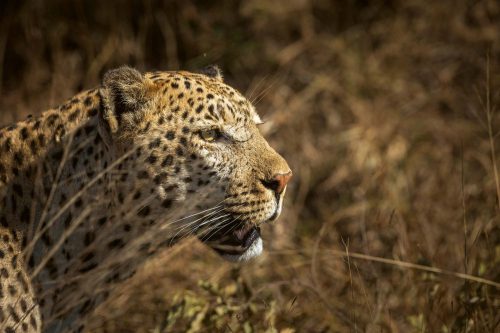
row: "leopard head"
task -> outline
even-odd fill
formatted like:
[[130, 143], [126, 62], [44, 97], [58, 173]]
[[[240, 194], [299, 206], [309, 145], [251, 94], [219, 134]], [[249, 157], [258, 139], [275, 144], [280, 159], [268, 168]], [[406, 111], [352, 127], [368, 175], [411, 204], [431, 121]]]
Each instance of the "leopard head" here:
[[233, 261], [244, 261], [259, 255], [263, 248], [259, 227], [266, 222], [276, 220], [280, 214], [287, 185], [292, 173], [286, 161], [268, 144], [259, 131], [261, 120], [251, 103], [236, 90], [224, 83], [219, 70], [213, 66], [205, 74], [185, 72], [159, 72], [142, 74], [134, 69], [123, 67], [107, 72], [100, 92], [104, 103], [100, 115], [100, 131], [110, 152], [118, 156], [133, 149], [128, 167], [132, 176], [115, 184], [118, 194], [128, 193], [130, 207], [134, 206], [133, 197], [139, 193], [152, 193], [146, 203], [141, 204], [136, 216], [154, 223], [173, 224], [166, 217], [171, 209], [180, 205], [186, 207], [185, 216], [177, 220], [179, 224], [173, 231], [181, 229], [175, 236], [193, 233], [227, 259]]

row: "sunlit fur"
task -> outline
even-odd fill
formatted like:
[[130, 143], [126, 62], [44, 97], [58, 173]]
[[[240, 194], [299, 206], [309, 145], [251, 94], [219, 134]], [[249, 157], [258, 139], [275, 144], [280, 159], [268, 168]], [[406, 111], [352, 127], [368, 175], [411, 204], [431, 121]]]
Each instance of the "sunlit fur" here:
[[[141, 263], [160, 248], [173, 245], [180, 238], [195, 234], [202, 240], [223, 229], [236, 230], [249, 224], [258, 225], [278, 217], [285, 192], [276, 193], [265, 184], [276, 175], [290, 173], [288, 165], [267, 143], [258, 131], [259, 118], [254, 108], [240, 93], [223, 83], [221, 74], [216, 68], [207, 75], [184, 72], [161, 72], [142, 74], [131, 68], [125, 67], [106, 73], [100, 87], [77, 95], [59, 107], [45, 112], [38, 118], [31, 118], [0, 130], [0, 264], [3, 291], [0, 297], [1, 306], [11, 314], [0, 316], [2, 331], [26, 326], [33, 333], [44, 329], [52, 332], [82, 329], [87, 314], [106, 298], [112, 286], [132, 276]], [[262, 241], [259, 237], [243, 254], [225, 257], [230, 260], [243, 262], [262, 253]], [[200, 133], [208, 130], [217, 130], [204, 139]]]

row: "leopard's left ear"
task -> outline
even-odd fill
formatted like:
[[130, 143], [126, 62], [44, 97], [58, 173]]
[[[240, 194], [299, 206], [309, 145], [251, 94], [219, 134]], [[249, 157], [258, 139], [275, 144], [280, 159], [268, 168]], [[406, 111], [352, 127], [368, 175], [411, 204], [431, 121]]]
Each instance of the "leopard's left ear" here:
[[134, 124], [134, 120], [140, 116], [139, 112], [144, 104], [146, 104], [150, 95], [154, 88], [154, 83], [143, 75], [138, 70], [125, 66], [108, 71], [104, 76], [102, 84], [101, 95], [104, 108], [103, 117], [112, 133], [116, 132], [121, 127], [129, 127]]
[[210, 65], [202, 69], [201, 73], [209, 77], [211, 77], [223, 82], [223, 75], [221, 70], [218, 66], [214, 65]]

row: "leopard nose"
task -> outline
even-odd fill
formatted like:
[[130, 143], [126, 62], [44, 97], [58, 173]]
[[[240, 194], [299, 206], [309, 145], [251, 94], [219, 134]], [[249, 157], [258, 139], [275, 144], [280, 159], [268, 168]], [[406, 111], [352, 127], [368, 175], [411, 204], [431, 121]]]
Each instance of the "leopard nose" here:
[[272, 179], [268, 180], [263, 180], [262, 182], [265, 187], [273, 191], [278, 195], [282, 193], [286, 187], [287, 183], [288, 183], [292, 176], [292, 172], [290, 170], [288, 173], [284, 174], [279, 174], [275, 175]]

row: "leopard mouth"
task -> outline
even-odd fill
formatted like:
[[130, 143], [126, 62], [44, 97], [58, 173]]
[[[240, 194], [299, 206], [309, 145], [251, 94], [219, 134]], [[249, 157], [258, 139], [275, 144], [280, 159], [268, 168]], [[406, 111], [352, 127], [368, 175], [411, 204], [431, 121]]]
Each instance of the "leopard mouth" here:
[[203, 239], [204, 242], [211, 247], [220, 255], [224, 258], [230, 261], [246, 261], [261, 254], [262, 252], [262, 241], [259, 227], [251, 224], [246, 224], [234, 230], [234, 226], [229, 226]]

